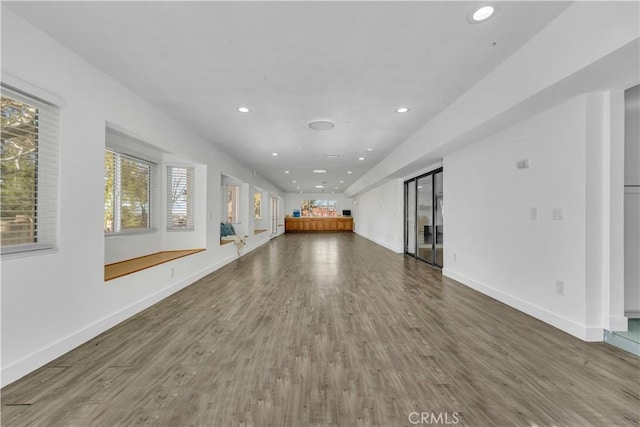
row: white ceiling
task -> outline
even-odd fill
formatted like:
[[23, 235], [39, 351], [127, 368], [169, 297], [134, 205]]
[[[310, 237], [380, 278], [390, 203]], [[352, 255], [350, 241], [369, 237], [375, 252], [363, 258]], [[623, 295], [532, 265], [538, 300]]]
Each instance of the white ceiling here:
[[[10, 8], [205, 138], [259, 173], [285, 191], [317, 192], [314, 186], [326, 181], [326, 191], [342, 192], [425, 123], [505, 59], [565, 9], [570, 2], [497, 2], [495, 16], [481, 24], [469, 24], [465, 18], [480, 2], [438, 2], [2, 2]], [[308, 122], [321, 119], [333, 121], [337, 126], [327, 132], [308, 129]], [[253, 111], [244, 115], [235, 110], [242, 105]], [[401, 115], [394, 110], [407, 105], [411, 111]], [[313, 175], [312, 169], [327, 169], [327, 175]], [[338, 160], [328, 160], [325, 154], [340, 154]]]

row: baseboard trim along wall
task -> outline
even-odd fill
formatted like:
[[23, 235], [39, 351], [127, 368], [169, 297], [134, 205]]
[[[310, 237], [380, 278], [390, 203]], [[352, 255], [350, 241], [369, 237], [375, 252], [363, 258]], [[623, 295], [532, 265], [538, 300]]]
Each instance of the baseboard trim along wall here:
[[[194, 283], [200, 279], [230, 263], [239, 258], [233, 245], [228, 245], [233, 247], [233, 254], [224, 258], [205, 268], [153, 294], [149, 295], [135, 303], [91, 324], [52, 344], [17, 361], [3, 368], [0, 374], [0, 387], [4, 387], [43, 366], [133, 316]], [[253, 239], [244, 249], [241, 256], [245, 255], [270, 241], [267, 234], [263, 237]], [[152, 277], [157, 270], [153, 268], [140, 271], [134, 274], [139, 278], [145, 275]], [[133, 275], [129, 275], [115, 280], [125, 279], [130, 281]]]
[[512, 296], [483, 283], [446, 268], [443, 271], [443, 275], [495, 299], [529, 315], [576, 337], [588, 342], [594, 342], [603, 341], [604, 331], [602, 327], [588, 327], [558, 315], [545, 309], [518, 298]]
[[404, 251], [403, 247], [399, 247], [392, 245], [389, 244], [383, 241], [377, 240], [377, 239], [367, 235], [360, 233], [355, 233], [362, 237], [367, 239], [396, 253], [403, 253]]

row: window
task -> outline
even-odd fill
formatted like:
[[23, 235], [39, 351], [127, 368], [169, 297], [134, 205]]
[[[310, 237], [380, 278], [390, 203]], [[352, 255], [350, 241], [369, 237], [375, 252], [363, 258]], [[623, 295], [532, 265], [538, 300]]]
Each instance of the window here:
[[337, 205], [336, 201], [332, 200], [301, 200], [301, 216], [324, 217], [334, 217], [338, 216], [336, 207]]
[[152, 183], [155, 177], [155, 168], [153, 163], [107, 149], [105, 153], [104, 218], [104, 230], [106, 234], [145, 230], [152, 227], [151, 215]]
[[227, 199], [227, 222], [232, 223], [240, 223], [239, 214], [240, 208], [239, 210], [240, 189], [240, 185], [226, 185]]
[[190, 167], [181, 167], [167, 166], [167, 204], [167, 230], [194, 230], [194, 168]]
[[0, 191], [0, 245], [2, 254], [53, 248], [56, 243], [57, 213], [59, 111], [56, 107], [3, 86], [1, 100]]
[[261, 220], [262, 219], [261, 212], [261, 199], [262, 193], [260, 192], [255, 192], [254, 195], [254, 211], [255, 219]]

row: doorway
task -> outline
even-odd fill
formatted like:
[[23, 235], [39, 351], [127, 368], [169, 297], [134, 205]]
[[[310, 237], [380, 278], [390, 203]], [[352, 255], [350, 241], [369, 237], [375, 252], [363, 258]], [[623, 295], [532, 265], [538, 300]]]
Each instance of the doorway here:
[[415, 178], [405, 181], [405, 253], [435, 266], [443, 267], [443, 250], [444, 238], [443, 209], [444, 205], [443, 190], [443, 170], [441, 168]]

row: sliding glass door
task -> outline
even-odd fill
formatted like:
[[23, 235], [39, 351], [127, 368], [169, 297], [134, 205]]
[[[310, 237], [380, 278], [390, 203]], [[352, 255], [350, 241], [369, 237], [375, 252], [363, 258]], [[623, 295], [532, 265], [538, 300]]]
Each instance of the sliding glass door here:
[[405, 182], [405, 252], [415, 256], [416, 248], [416, 219], [415, 215], [416, 203], [416, 180]]
[[443, 215], [443, 178], [442, 168], [405, 182], [405, 252], [432, 265], [443, 266], [443, 246], [444, 238]]

